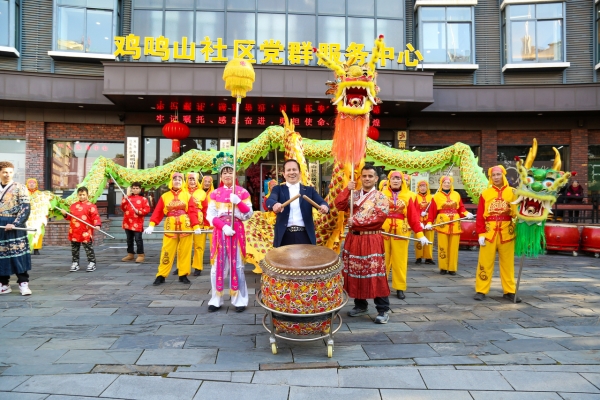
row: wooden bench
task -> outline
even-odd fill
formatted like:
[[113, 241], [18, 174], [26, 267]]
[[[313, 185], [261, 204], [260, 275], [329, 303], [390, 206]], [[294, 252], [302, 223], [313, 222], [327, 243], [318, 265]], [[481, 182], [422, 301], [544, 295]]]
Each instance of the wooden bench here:
[[585, 220], [589, 219], [591, 223], [598, 222], [598, 210], [591, 204], [572, 204], [556, 203], [552, 210], [554, 214], [552, 218], [553, 221], [556, 221], [558, 211], [563, 211], [563, 222], [585, 222]]

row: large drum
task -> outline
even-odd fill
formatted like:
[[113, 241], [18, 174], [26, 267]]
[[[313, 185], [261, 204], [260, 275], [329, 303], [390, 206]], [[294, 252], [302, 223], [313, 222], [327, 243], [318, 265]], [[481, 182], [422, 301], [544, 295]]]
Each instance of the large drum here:
[[478, 240], [478, 235], [476, 231], [476, 222], [473, 220], [461, 220], [460, 223], [462, 231], [460, 235], [460, 246], [464, 246], [475, 247], [479, 245]]
[[596, 257], [600, 257], [600, 227], [596, 226], [585, 226], [582, 231], [581, 236], [581, 250], [594, 253]]
[[575, 256], [578, 249], [579, 249], [580, 241], [580, 234], [577, 226], [564, 224], [547, 224], [545, 228], [546, 246], [547, 250], [560, 251], [573, 251]]
[[274, 314], [273, 319], [274, 326], [277, 332], [298, 335], [306, 335], [328, 333], [331, 328], [331, 316], [325, 315], [313, 317], [307, 317], [307, 315], [326, 312], [342, 305], [343, 301], [343, 277], [341, 273], [342, 266], [340, 258], [334, 251], [325, 247], [309, 245], [291, 245], [273, 249], [269, 251], [261, 262], [263, 273], [261, 279], [262, 301], [270, 309], [291, 314], [297, 314], [302, 317], [296, 317]]

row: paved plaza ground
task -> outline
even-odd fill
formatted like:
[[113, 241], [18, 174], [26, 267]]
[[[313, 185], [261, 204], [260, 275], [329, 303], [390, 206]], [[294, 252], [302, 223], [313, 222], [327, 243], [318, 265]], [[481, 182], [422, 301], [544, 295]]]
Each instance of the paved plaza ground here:
[[343, 326], [335, 338], [334, 358], [328, 359], [323, 341], [305, 344], [279, 341], [279, 354], [272, 355], [268, 335], [262, 325], [263, 310], [253, 302], [260, 279], [247, 268], [251, 306], [241, 315], [226, 307], [211, 315], [206, 310], [211, 288], [207, 270], [199, 277], [190, 277], [191, 285], [180, 284], [175, 276], [169, 276], [165, 285], [152, 287], [161, 245], [148, 242], [146, 264], [121, 263], [125, 248], [97, 247], [98, 270], [70, 273], [70, 248], [44, 247], [40, 256], [34, 256], [30, 282], [33, 296], [21, 297], [13, 277], [12, 293], [0, 296], [0, 400], [123, 399], [323, 399], [537, 399], [600, 399], [600, 260], [587, 255], [549, 255], [526, 261], [520, 293], [524, 303], [515, 305], [504, 300], [497, 273], [488, 300], [479, 303], [473, 300], [477, 251], [461, 250], [458, 276], [439, 275], [435, 266], [414, 264], [411, 250], [408, 288], [405, 301], [391, 297], [392, 311], [388, 325], [374, 325], [375, 310], [371, 302], [371, 315], [349, 319], [343, 312]]

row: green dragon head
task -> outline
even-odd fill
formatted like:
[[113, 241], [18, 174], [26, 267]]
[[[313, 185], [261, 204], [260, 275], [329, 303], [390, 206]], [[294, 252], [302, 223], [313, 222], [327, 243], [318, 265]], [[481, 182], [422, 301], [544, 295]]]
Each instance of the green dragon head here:
[[518, 205], [518, 211], [517, 218], [522, 222], [526, 222], [529, 224], [537, 224], [546, 220], [550, 212], [552, 207], [557, 200], [559, 190], [567, 184], [571, 173], [561, 171], [561, 160], [560, 155], [557, 149], [553, 147], [555, 154], [554, 164], [551, 169], [537, 168], [533, 167], [533, 163], [537, 154], [537, 140], [534, 138], [532, 147], [529, 152], [525, 161], [518, 159], [516, 164], [520, 182], [518, 188], [514, 191], [518, 198], [514, 203]]

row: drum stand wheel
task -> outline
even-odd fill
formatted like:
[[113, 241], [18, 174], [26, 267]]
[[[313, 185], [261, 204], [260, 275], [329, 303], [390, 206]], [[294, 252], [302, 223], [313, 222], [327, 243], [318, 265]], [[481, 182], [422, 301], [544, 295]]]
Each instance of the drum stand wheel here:
[[278, 352], [277, 346], [276, 343], [272, 343], [271, 346], [272, 354], [276, 355]]
[[595, 253], [594, 256], [596, 258], [600, 258], [600, 253]]
[[572, 254], [575, 258], [576, 257], [578, 256], [578, 252], [577, 251], [573, 251]]
[[332, 358], [334, 349], [333, 348], [333, 340], [330, 338], [327, 342], [327, 354], [328, 358]]

